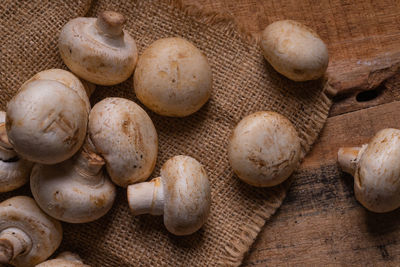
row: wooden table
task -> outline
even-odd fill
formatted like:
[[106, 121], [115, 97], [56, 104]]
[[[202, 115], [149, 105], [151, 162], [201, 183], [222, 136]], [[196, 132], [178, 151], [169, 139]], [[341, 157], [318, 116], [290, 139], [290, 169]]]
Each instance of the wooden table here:
[[[352, 177], [341, 172], [336, 165], [336, 153], [339, 146], [355, 146], [366, 142], [380, 129], [388, 127], [400, 128], [400, 0], [370, 1], [335, 0], [327, 1], [297, 0], [263, 0], [184, 0], [185, 3], [196, 4], [203, 8], [227, 13], [234, 16], [239, 25], [255, 34], [273, 21], [281, 19], [294, 19], [302, 22], [316, 30], [328, 45], [330, 53], [330, 64], [327, 72], [334, 88], [331, 93], [335, 102], [331, 110], [329, 118], [318, 141], [303, 163], [283, 205], [264, 228], [244, 261], [244, 266], [313, 265], [400, 265], [400, 210], [385, 214], [376, 214], [366, 211], [354, 198]], [[359, 93], [371, 89], [368, 93]]]

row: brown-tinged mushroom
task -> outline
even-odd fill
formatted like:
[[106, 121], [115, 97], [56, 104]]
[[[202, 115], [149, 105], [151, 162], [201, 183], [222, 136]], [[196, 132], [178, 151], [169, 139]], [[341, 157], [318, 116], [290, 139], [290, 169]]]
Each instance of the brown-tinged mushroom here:
[[36, 75], [22, 85], [17, 94], [12, 98], [7, 107], [6, 118], [6, 130], [9, 141], [15, 151], [24, 158], [30, 161], [46, 164], [53, 164], [58, 163], [67, 159], [77, 152], [82, 145], [86, 136], [87, 124], [90, 107], [89, 101], [84, 87], [77, 77], [67, 71], [61, 70], [47, 70]]
[[28, 267], [33, 266], [45, 260], [57, 249], [61, 242], [62, 238], [62, 231], [61, 224], [57, 221], [43, 213], [32, 198], [24, 196], [16, 196], [4, 201], [0, 203], [0, 263], [23, 267]]
[[158, 150], [158, 138], [156, 130], [152, 121], [145, 111], [138, 105], [132, 101], [121, 98], [106, 98], [95, 105], [92, 110], [89, 117], [89, 126], [88, 133], [97, 153], [105, 159], [107, 170], [113, 182], [118, 185], [125, 187], [130, 184], [146, 180], [152, 172], [155, 166]]
[[84, 264], [82, 260], [79, 256], [79, 255], [69, 252], [63, 252], [54, 259], [43, 262], [35, 267], [91, 267], [88, 265]]
[[288, 178], [299, 165], [301, 148], [299, 138], [295, 128], [289, 120], [284, 116], [274, 112], [263, 111], [254, 113], [242, 119], [234, 130], [229, 140], [228, 155], [230, 164], [234, 171], [241, 180], [251, 185], [259, 187], [267, 187], [274, 186], [281, 183]]
[[116, 190], [115, 186], [110, 180], [103, 167], [104, 163], [103, 159], [91, 151], [90, 145], [87, 140], [80, 152], [71, 159], [55, 165], [48, 165], [36, 164], [33, 168], [30, 180], [32, 194], [42, 210], [52, 217], [65, 222], [74, 223], [84, 223], [96, 220], [106, 214], [111, 208], [116, 196]]
[[73, 73], [82, 78], [95, 84], [104, 85], [114, 85], [125, 81], [132, 74], [137, 62], [138, 55], [135, 41], [123, 27], [126, 21], [125, 17], [119, 13], [111, 11], [104, 11], [99, 14], [98, 18], [91, 18], [81, 17], [70, 20], [62, 29], [59, 38], [59, 51], [64, 62]]
[[390, 212], [400, 207], [400, 130], [388, 128], [381, 130], [371, 139], [369, 143], [359, 147], [344, 147], [339, 149], [338, 154], [338, 163], [342, 170], [350, 174], [354, 177], [354, 190], [356, 198], [364, 207], [371, 211], [379, 213]]
[[22, 186], [29, 180], [29, 176], [32, 168], [32, 163], [23, 159], [18, 156], [12, 147], [8, 140], [5, 127], [5, 121], [6, 115], [4, 111], [0, 111], [0, 193], [14, 190]]
[[127, 190], [128, 201], [131, 212], [135, 215], [145, 214], [160, 215], [164, 215], [164, 223], [168, 231], [176, 235], [188, 235], [193, 233], [200, 229], [206, 221], [210, 212], [211, 198], [211, 192], [207, 174], [204, 168], [198, 161], [191, 157], [180, 155], [169, 159], [163, 166], [161, 170], [161, 176], [150, 181], [136, 184], [130, 185]]
[[161, 115], [181, 117], [190, 115], [198, 110], [206, 103], [210, 96], [212, 88], [212, 72], [206, 56], [190, 42], [181, 38], [166, 38], [158, 40], [149, 46], [140, 57], [134, 75], [134, 89], [137, 97], [144, 105], [153, 111]]
[[298, 22], [291, 20], [277, 21], [267, 26], [262, 33], [261, 46], [265, 59], [271, 64], [274, 69], [291, 80], [300, 81], [314, 80], [323, 76], [327, 68], [329, 60], [328, 50], [325, 44], [318, 35], [313, 30]]

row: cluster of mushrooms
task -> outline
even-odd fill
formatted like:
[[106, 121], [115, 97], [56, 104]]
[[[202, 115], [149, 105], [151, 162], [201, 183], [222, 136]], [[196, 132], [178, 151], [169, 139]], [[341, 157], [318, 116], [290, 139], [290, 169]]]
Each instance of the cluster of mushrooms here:
[[[206, 56], [190, 42], [181, 38], [166, 38], [155, 41], [139, 57], [135, 41], [123, 28], [125, 21], [124, 15], [106, 10], [96, 18], [77, 18], [70, 21], [62, 28], [59, 39], [59, 51], [64, 62], [71, 71], [52, 69], [40, 72], [24, 83], [0, 115], [0, 193], [14, 190], [29, 181], [33, 197], [17, 196], [0, 203], [0, 263], [9, 263], [18, 266], [86, 266], [78, 256], [70, 253], [63, 253], [55, 259], [44, 262], [60, 245], [62, 237], [61, 221], [71, 223], [84, 223], [93, 221], [105, 215], [111, 208], [116, 196], [116, 185], [127, 188], [128, 205], [134, 215], [146, 214], [163, 215], [166, 229], [174, 235], [190, 235], [202, 227], [210, 214], [211, 192], [207, 173], [200, 162], [189, 156], [177, 155], [165, 162], [158, 177], [146, 182], [155, 167], [158, 151], [158, 138], [156, 128], [148, 115], [139, 105], [127, 99], [112, 97], [106, 98], [91, 107], [89, 100], [95, 84], [109, 86], [123, 82], [134, 73], [134, 88], [137, 98], [150, 110], [164, 116], [184, 117], [194, 113], [208, 101], [212, 90], [212, 71]], [[231, 167], [239, 178], [250, 185], [261, 187], [275, 186], [286, 180], [299, 165], [301, 150], [300, 140], [295, 128], [286, 117], [271, 111], [261, 111], [249, 115], [241, 120], [233, 131], [228, 143], [228, 156]], [[296, 22], [287, 20], [273, 23], [263, 31], [261, 46], [265, 57], [278, 72], [295, 81], [303, 81], [317, 79], [324, 75], [329, 59], [326, 46], [312, 30]], [[399, 130], [387, 130], [381, 132], [368, 147], [339, 150], [339, 161], [345, 170], [355, 175], [356, 195], [361, 202], [374, 211], [387, 211], [400, 206], [400, 198], [395, 189], [390, 196], [384, 192], [388, 187], [376, 191], [376, 177], [382, 176], [385, 182], [397, 183], [400, 167], [383, 174], [374, 166], [368, 166], [369, 158], [378, 156], [377, 151], [386, 151], [379, 162], [388, 167], [400, 155], [399, 142], [389, 141], [395, 138], [400, 139]], [[386, 202], [396, 203], [389, 207]]]

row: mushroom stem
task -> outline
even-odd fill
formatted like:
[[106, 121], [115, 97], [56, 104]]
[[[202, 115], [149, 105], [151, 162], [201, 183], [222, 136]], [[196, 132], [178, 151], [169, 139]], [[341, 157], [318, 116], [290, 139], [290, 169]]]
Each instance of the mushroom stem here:
[[148, 214], [155, 215], [162, 215], [164, 212], [164, 187], [160, 177], [158, 177], [153, 179], [149, 182], [144, 182], [136, 184], [129, 185], [127, 189], [127, 193], [129, 206], [131, 210], [134, 215]]
[[75, 160], [75, 167], [76, 169], [83, 177], [88, 178], [93, 177], [97, 177], [102, 168], [105, 163], [103, 159], [98, 155], [84, 148], [77, 156]]
[[9, 141], [8, 137], [6, 132], [5, 123], [0, 123], [0, 160], [5, 161], [7, 161], [11, 159], [16, 157], [17, 155]]
[[368, 145], [364, 145], [361, 147], [345, 147], [339, 148], [338, 153], [338, 163], [341, 169], [345, 172], [350, 174], [354, 176], [357, 166], [357, 164], [360, 159], [363, 152], [364, 152]]
[[105, 11], [101, 13], [100, 13], [97, 19], [97, 23], [96, 24], [99, 30], [103, 32], [104, 34], [112, 36], [117, 36], [122, 34], [123, 32], [122, 28], [126, 21], [125, 17], [121, 14], [116, 12], [110, 11]]
[[9, 142], [6, 131], [5, 127], [5, 123], [0, 123], [0, 160], [5, 161], [9, 160], [17, 156], [16, 152], [13, 150], [12, 146]]
[[11, 149], [13, 148], [9, 141], [6, 131], [5, 123], [0, 123], [0, 146], [7, 149]]
[[32, 245], [32, 242], [29, 236], [23, 231], [17, 228], [7, 228], [0, 233], [0, 263], [4, 264], [8, 263], [17, 256], [29, 250]]

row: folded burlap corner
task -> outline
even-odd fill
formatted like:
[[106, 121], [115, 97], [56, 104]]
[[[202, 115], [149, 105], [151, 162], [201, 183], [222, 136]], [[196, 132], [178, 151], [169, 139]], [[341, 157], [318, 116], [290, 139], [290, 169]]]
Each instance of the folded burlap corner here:
[[[177, 237], [169, 234], [163, 226], [162, 217], [144, 216], [135, 217], [130, 215], [125, 195], [125, 189], [119, 189], [118, 197], [111, 212], [106, 216], [92, 223], [78, 225], [64, 224], [64, 239], [60, 250], [71, 250], [79, 253], [86, 263], [95, 266], [238, 266], [265, 223], [281, 204], [292, 179], [274, 188], [262, 189], [251, 187], [239, 181], [229, 166], [227, 156], [227, 142], [232, 129], [245, 116], [256, 111], [271, 110], [285, 115], [292, 121], [299, 133], [304, 157], [317, 137], [327, 117], [331, 102], [323, 92], [324, 81], [295, 83], [276, 73], [263, 58], [255, 39], [238, 28], [233, 19], [222, 15], [207, 13], [193, 7], [184, 5], [178, 0], [139, 0], [135, 1], [101, 0], [92, 3], [88, 0], [74, 1], [22, 1], [4, 0], [0, 5], [1, 52], [0, 57], [0, 81], [2, 109], [24, 81], [39, 71], [50, 68], [65, 68], [57, 51], [57, 40], [60, 29], [69, 19], [79, 16], [95, 16], [101, 10], [114, 10], [122, 13], [129, 19], [125, 28], [135, 38], [140, 53], [155, 40], [165, 37], [180, 36], [192, 42], [208, 56], [213, 72], [213, 93], [209, 102], [198, 112], [186, 118], [170, 118], [162, 117], [146, 109], [155, 124], [159, 137], [159, 152], [156, 169], [151, 177], [156, 177], [163, 163], [170, 157], [180, 154], [190, 155], [200, 161], [208, 172], [212, 190], [212, 205], [209, 220], [201, 230], [191, 236]], [[91, 99], [93, 104], [108, 96], [124, 97], [139, 103], [134, 94], [132, 77], [120, 85], [109, 87], [98, 87]], [[0, 196], [1, 200], [17, 194], [29, 194], [29, 186]]]

